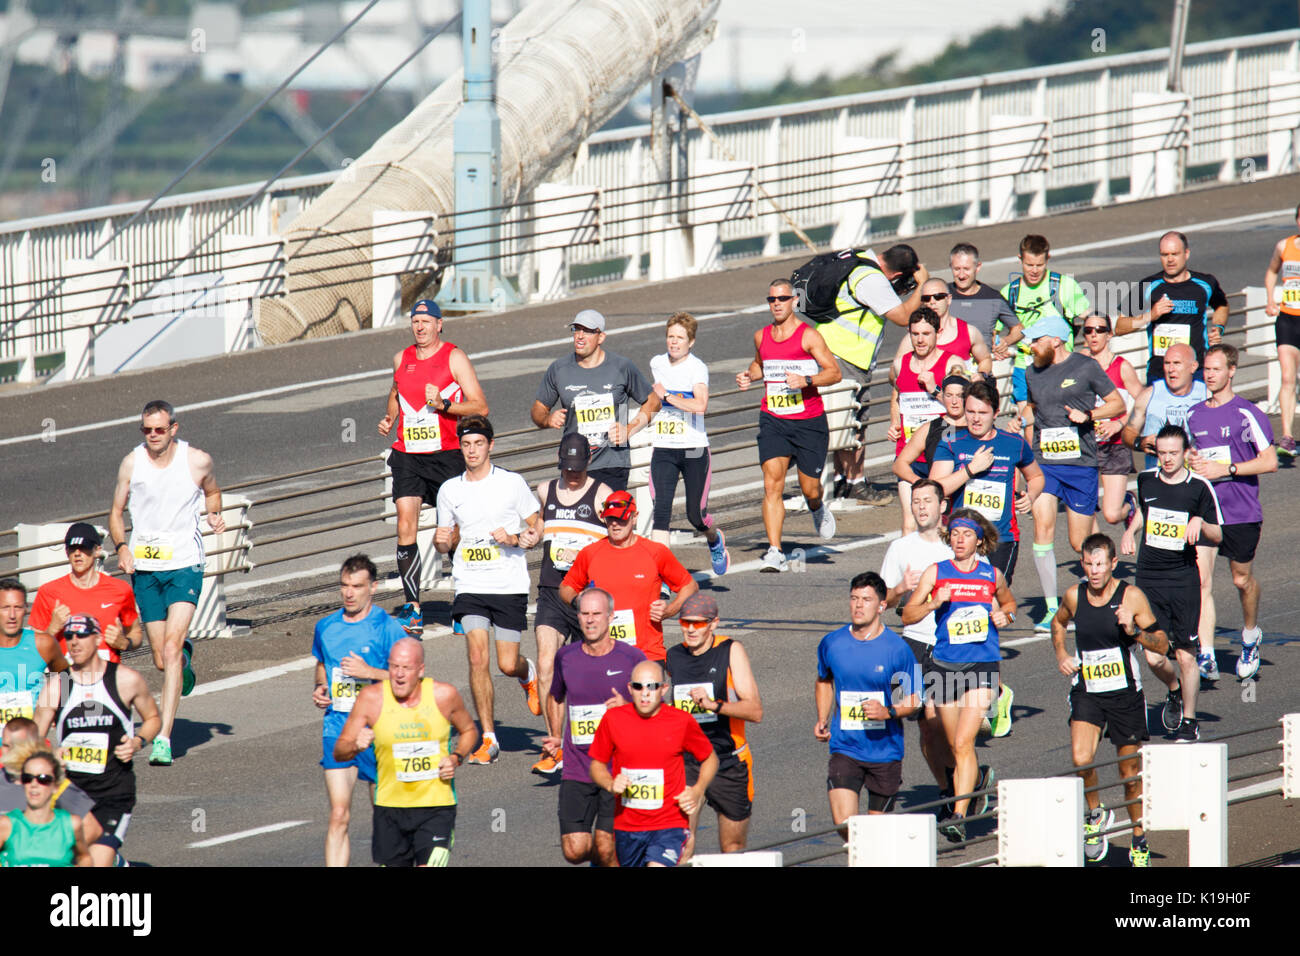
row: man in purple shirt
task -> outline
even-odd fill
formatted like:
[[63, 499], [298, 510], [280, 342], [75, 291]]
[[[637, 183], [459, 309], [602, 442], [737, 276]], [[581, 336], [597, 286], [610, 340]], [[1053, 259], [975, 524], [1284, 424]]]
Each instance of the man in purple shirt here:
[[1223, 518], [1221, 546], [1197, 545], [1202, 594], [1202, 607], [1198, 631], [1202, 650], [1198, 659], [1203, 679], [1212, 680], [1219, 678], [1213, 645], [1217, 617], [1211, 593], [1215, 558], [1219, 552], [1229, 559], [1233, 582], [1239, 592], [1243, 616], [1242, 649], [1236, 668], [1239, 679], [1247, 680], [1255, 676], [1260, 666], [1258, 643], [1263, 635], [1258, 625], [1260, 586], [1251, 569], [1260, 534], [1262, 519], [1258, 475], [1275, 472], [1279, 466], [1270, 421], [1255, 405], [1234, 394], [1232, 384], [1238, 362], [1237, 348], [1221, 343], [1206, 349], [1204, 372], [1209, 398], [1191, 409], [1187, 423], [1196, 449], [1187, 456], [1193, 471], [1213, 482]]
[[617, 642], [609, 633], [615, 601], [608, 591], [594, 587], [582, 591], [576, 601], [583, 641], [562, 647], [556, 655], [552, 682], [546, 702], [550, 727], [564, 726], [563, 739], [547, 735], [542, 745], [549, 755], [562, 748], [564, 756], [558, 807], [563, 855], [568, 862], [578, 864], [589, 861], [601, 866], [614, 866], [616, 858], [614, 832], [615, 795], [597, 786], [591, 779], [589, 749], [606, 710], [627, 703], [617, 690], [629, 682], [633, 668], [647, 657], [633, 645]]

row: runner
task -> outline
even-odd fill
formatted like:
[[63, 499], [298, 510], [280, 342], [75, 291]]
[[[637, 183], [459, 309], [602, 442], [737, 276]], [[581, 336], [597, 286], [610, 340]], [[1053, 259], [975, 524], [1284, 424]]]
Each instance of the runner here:
[[67, 664], [55, 638], [22, 625], [26, 609], [26, 587], [16, 578], [0, 578], [0, 729], [16, 718], [33, 718], [47, 680], [47, 673], [66, 670]]
[[[1168, 658], [1147, 651], [1148, 665], [1169, 689], [1162, 720], [1178, 742], [1193, 742], [1200, 738], [1195, 706], [1199, 687], [1197, 629], [1201, 608], [1201, 593], [1195, 545], [1199, 539], [1216, 544], [1222, 540], [1222, 518], [1215, 492], [1208, 479], [1185, 468], [1188, 444], [1186, 433], [1176, 425], [1166, 425], [1156, 437], [1158, 467], [1138, 474], [1137, 499], [1145, 519], [1143, 545], [1137, 560], [1136, 583], [1147, 597], [1161, 629], [1167, 635], [1177, 666], [1170, 665]], [[1121, 553], [1133, 555], [1139, 521], [1134, 516], [1121, 539]]]
[[[140, 428], [145, 440], [121, 461], [109, 519], [109, 529], [122, 572], [132, 577], [132, 588], [144, 623], [156, 669], [163, 671], [161, 730], [154, 739], [149, 764], [163, 766], [172, 765], [171, 734], [181, 696], [188, 694], [196, 682], [192, 664], [193, 646], [186, 636], [202, 590], [205, 557], [199, 517], [205, 511], [207, 524], [213, 533], [225, 532], [220, 490], [214, 477], [212, 457], [176, 437], [179, 429], [172, 406], [164, 401], [150, 401], [143, 409]], [[130, 507], [132, 526], [129, 544], [126, 538], [124, 511]]]
[[[705, 792], [705, 799], [717, 816], [719, 848], [723, 854], [745, 851], [754, 795], [753, 757], [746, 738], [745, 722], [761, 723], [763, 707], [747, 652], [740, 642], [716, 633], [719, 613], [715, 597], [699, 591], [685, 601], [679, 619], [682, 631], [682, 643], [668, 650], [665, 665], [673, 685], [673, 704], [694, 718], [711, 743], [719, 762], [716, 774]], [[690, 814], [690, 834], [682, 854], [683, 863], [694, 854], [698, 821], [703, 804], [697, 804]], [[700, 764], [692, 754], [684, 757], [687, 786], [698, 781]]]
[[746, 391], [753, 382], [763, 381], [765, 394], [759, 418], [758, 449], [764, 481], [763, 522], [769, 546], [762, 559], [761, 572], [783, 572], [790, 568], [781, 546], [785, 510], [782, 493], [791, 462], [796, 463], [799, 485], [822, 540], [833, 539], [836, 526], [833, 512], [823, 504], [821, 479], [829, 443], [829, 433], [819, 388], [839, 383], [842, 374], [820, 333], [795, 317], [793, 287], [787, 279], [776, 279], [770, 284], [767, 299], [772, 317], [771, 324], [754, 333], [755, 357], [747, 369], [736, 376], [737, 387]]
[[[26, 795], [18, 772], [10, 772], [9, 759], [18, 749], [28, 745], [49, 746], [35, 721], [24, 717], [16, 717], [6, 723], [0, 733], [0, 814], [26, 806]], [[88, 845], [96, 841], [103, 832], [91, 813], [94, 802], [85, 792], [68, 780], [65, 773], [55, 788], [55, 806], [81, 818], [82, 833]]]
[[[988, 559], [1003, 575], [1008, 585], [1012, 583], [1018, 558], [1019, 531], [1016, 513], [1028, 514], [1044, 488], [1045, 478], [1026, 442], [1018, 435], [993, 428], [999, 399], [996, 390], [985, 381], [972, 384], [966, 399], [966, 428], [956, 430], [942, 440], [936, 450], [932, 475], [941, 485], [945, 496], [952, 499], [954, 508], [969, 508], [979, 513], [994, 525], [999, 544]], [[990, 719], [992, 737], [1004, 737], [1011, 731], [1014, 690], [1001, 682], [995, 710]], [[1017, 494], [1017, 472], [1027, 489]]]
[[545, 738], [542, 747], [547, 754], [567, 751], [568, 759], [563, 765], [558, 804], [562, 851], [567, 862], [578, 864], [589, 861], [600, 866], [616, 866], [614, 824], [615, 800], [613, 795], [591, 781], [589, 748], [607, 710], [627, 703], [619, 691], [645, 656], [637, 647], [614, 640], [609, 631], [615, 605], [612, 595], [597, 586], [585, 589], [577, 599], [582, 640], [559, 649], [555, 662], [555, 675], [546, 701], [549, 726], [564, 729]]
[[[896, 442], [896, 457], [901, 454], [913, 432], [927, 426], [930, 421], [943, 415], [944, 407], [940, 400], [940, 384], [950, 373], [959, 374], [965, 370], [963, 362], [952, 354], [937, 348], [935, 344], [939, 323], [938, 315], [924, 305], [911, 315], [908, 327], [912, 350], [901, 352], [890, 368], [890, 381], [894, 388], [890, 406], [891, 425], [887, 436]], [[903, 514], [902, 529], [905, 534], [911, 533], [910, 484], [901, 480], [898, 484], [898, 499]], [[916, 462], [928, 469], [929, 461]]]
[[[608, 533], [607, 537], [588, 546], [580, 552], [565, 576], [559, 590], [560, 601], [571, 604], [583, 589], [593, 584], [613, 594], [615, 607], [610, 632], [615, 639], [637, 647], [651, 660], [662, 661], [665, 656], [662, 622], [677, 614], [685, 600], [698, 591], [699, 585], [666, 547], [634, 533], [636, 509], [630, 492], [615, 491], [605, 501], [601, 511]], [[670, 601], [660, 597], [664, 586], [676, 594]]]
[[1254, 678], [1260, 666], [1258, 612], [1261, 588], [1253, 572], [1253, 562], [1261, 532], [1263, 515], [1259, 499], [1259, 475], [1277, 472], [1278, 464], [1270, 421], [1257, 407], [1234, 393], [1232, 386], [1238, 363], [1238, 349], [1229, 345], [1215, 345], [1206, 350], [1205, 379], [1210, 397], [1189, 412], [1188, 424], [1195, 450], [1188, 454], [1189, 466], [1200, 476], [1212, 481], [1223, 517], [1222, 542], [1198, 542], [1197, 552], [1201, 575], [1200, 654], [1198, 662], [1203, 676], [1210, 681], [1219, 677], [1213, 644], [1217, 621], [1211, 586], [1215, 557], [1220, 553], [1229, 559], [1233, 582], [1238, 591], [1243, 615], [1242, 648], [1235, 670], [1242, 681]]
[[397, 515], [396, 561], [406, 600], [395, 615], [407, 633], [418, 636], [423, 630], [423, 614], [419, 595], [423, 569], [417, 538], [420, 511], [423, 503], [435, 507], [442, 483], [464, 472], [465, 466], [455, 429], [458, 420], [469, 415], [488, 416], [489, 407], [473, 366], [465, 352], [451, 343], [440, 340], [443, 323], [440, 307], [431, 300], [421, 299], [412, 306], [410, 317], [414, 344], [393, 356], [394, 373], [384, 416], [377, 425], [380, 436], [388, 437], [396, 424], [396, 437], [387, 461], [392, 474], [392, 496]]
[[1037, 320], [1026, 334], [1032, 338], [1033, 365], [1027, 373], [1028, 400], [1021, 418], [1033, 428], [1035, 453], [1045, 479], [1044, 488], [1033, 504], [1034, 528], [1034, 561], [1046, 603], [1046, 613], [1035, 625], [1035, 631], [1048, 632], [1057, 607], [1057, 568], [1054, 547], [1058, 502], [1066, 506], [1068, 539], [1076, 554], [1090, 531], [1097, 508], [1099, 481], [1094, 422], [1124, 414], [1126, 406], [1112, 382], [1091, 356], [1066, 350], [1072, 334], [1063, 320], [1052, 317]]
[[669, 318], [666, 330], [668, 352], [654, 357], [650, 363], [654, 393], [664, 404], [649, 426], [653, 449], [650, 465], [650, 487], [654, 508], [652, 539], [664, 545], [669, 545], [672, 507], [679, 476], [685, 483], [687, 517], [692, 526], [707, 539], [714, 575], [725, 574], [731, 563], [725, 544], [725, 537], [707, 511], [707, 499], [712, 477], [711, 456], [704, 418], [709, 398], [707, 365], [691, 352], [699, 323], [690, 313], [678, 312]]
[[[457, 799], [454, 776], [478, 742], [478, 732], [455, 686], [425, 676], [424, 652], [419, 640], [405, 636], [394, 644], [388, 658], [388, 679], [363, 687], [334, 746], [333, 758], [344, 764], [373, 745], [376, 760], [377, 784], [373, 809], [372, 859], [379, 866], [447, 867], [453, 846]], [[449, 745], [453, 727], [459, 738], [454, 750]]]
[[[543, 549], [538, 581], [537, 602], [534, 625], [538, 649], [537, 669], [539, 696], [543, 703], [548, 732], [553, 737], [561, 737], [561, 724], [553, 721], [546, 702], [553, 676], [557, 650], [565, 643], [582, 637], [578, 616], [572, 605], [560, 600], [558, 589], [578, 553], [587, 545], [604, 537], [605, 529], [598, 516], [599, 504], [612, 493], [608, 486], [590, 477], [587, 472], [590, 449], [587, 439], [577, 432], [565, 435], [560, 442], [559, 458], [561, 478], [539, 482], [536, 492], [542, 505], [543, 525], [542, 537]], [[554, 754], [544, 752], [531, 771], [546, 776], [562, 770], [563, 754], [558, 748]]]
[[[1277, 444], [1277, 452], [1290, 457], [1295, 457], [1296, 447], [1293, 431], [1296, 401], [1297, 369], [1300, 365], [1300, 233], [1279, 241], [1276, 245], [1264, 278], [1266, 297], [1265, 313], [1277, 317], [1275, 335], [1281, 378], [1279, 400], [1282, 435]], [[1297, 229], [1300, 230], [1300, 206], [1297, 206], [1295, 217]], [[1283, 283], [1280, 297], [1276, 289], [1279, 277]]]
[[[952, 297], [947, 282], [934, 276], [921, 285], [920, 308], [932, 310], [940, 320], [935, 348], [951, 355], [962, 364], [961, 373], [972, 380], [978, 375], [992, 376], [992, 354], [980, 329], [969, 325], [951, 312], [949, 304]], [[896, 363], [913, 348], [908, 338], [899, 341], [894, 359]]]
[[[101, 634], [95, 618], [73, 614], [63, 628], [69, 656], [69, 689], [53, 717], [53, 728], [68, 777], [95, 801], [91, 812], [103, 831], [89, 849], [96, 867], [111, 867], [118, 859], [136, 801], [136, 780], [131, 758], [150, 743], [160, 726], [158, 708], [141, 674], [127, 666], [103, 660], [96, 652]], [[37, 718], [41, 735], [49, 733], [50, 713]], [[132, 711], [142, 719], [138, 730], [133, 726]]]
[[[646, 426], [660, 409], [659, 397], [634, 363], [620, 355], [604, 350], [606, 319], [600, 312], [589, 309], [578, 312], [571, 324], [575, 352], [553, 362], [546, 371], [531, 410], [532, 421], [539, 428], [558, 428], [566, 433], [578, 432], [587, 438], [593, 450], [588, 472], [592, 477], [616, 490], [626, 489], [630, 470], [630, 436]], [[629, 420], [629, 399], [640, 404], [640, 410]], [[560, 408], [551, 411], [558, 401]]]
[[467, 758], [471, 764], [495, 763], [500, 751], [495, 731], [493, 686], [490, 671], [489, 629], [494, 629], [498, 667], [503, 674], [517, 678], [532, 714], [541, 716], [535, 663], [520, 654], [521, 633], [527, 628], [526, 610], [529, 582], [525, 550], [537, 544], [541, 536], [540, 504], [521, 475], [493, 466], [490, 456], [494, 446], [492, 425], [484, 416], [464, 416], [456, 426], [466, 466], [465, 472], [446, 481], [439, 491], [435, 548], [441, 553], [454, 552], [452, 564], [455, 594], [451, 618], [465, 633], [472, 699], [482, 728], [482, 745]]
[[[980, 776], [974, 746], [979, 727], [992, 702], [995, 687], [999, 682], [999, 629], [1014, 624], [1016, 601], [1001, 572], [983, 559], [997, 551], [998, 533], [987, 519], [973, 509], [959, 509], [950, 517], [946, 537], [955, 557], [927, 567], [902, 612], [903, 625], [915, 624], [933, 612], [936, 618], [936, 639], [925, 674], [926, 697], [936, 705], [955, 763], [954, 794], [970, 794]], [[941, 820], [941, 831], [951, 843], [965, 840], [965, 820], [971, 797], [954, 800], [953, 811]]]
[[[970, 243], [962, 242], [954, 245], [948, 258], [954, 281], [948, 285], [951, 296], [949, 302], [951, 314], [980, 331], [995, 360], [1004, 360], [1011, 357], [1012, 347], [1023, 338], [1024, 330], [1013, 309], [996, 290], [977, 281], [981, 263], [978, 249]], [[1004, 331], [1000, 334], [996, 331], [999, 327]]]
[[862, 788], [868, 791], [868, 815], [889, 812], [902, 783], [902, 762], [904, 750], [904, 720], [920, 708], [921, 668], [907, 644], [880, 620], [888, 592], [883, 579], [872, 571], [856, 575], [850, 583], [850, 623], [823, 636], [817, 648], [818, 674], [815, 686], [816, 723], [814, 737], [829, 744], [827, 791], [833, 821], [847, 839], [847, 820], [858, 813]]
[[[1127, 489], [1128, 475], [1134, 471], [1131, 450], [1121, 441], [1126, 416], [1120, 416], [1095, 423], [1101, 492], [1100, 506], [1103, 518], [1108, 522], [1122, 525], [1137, 506]], [[1087, 352], [1101, 367], [1126, 403], [1141, 396], [1143, 388], [1132, 365], [1124, 357], [1111, 354], [1110, 347], [1113, 331], [1109, 317], [1093, 313], [1084, 318], [1082, 328]]]
[[350, 860], [349, 823], [353, 790], [358, 778], [370, 785], [372, 798], [376, 776], [374, 751], [366, 748], [350, 761], [341, 762], [333, 760], [334, 746], [360, 691], [371, 682], [388, 678], [386, 667], [391, 647], [405, 635], [400, 624], [372, 602], [378, 586], [377, 568], [367, 555], [357, 553], [344, 561], [338, 574], [342, 608], [316, 623], [311, 654], [316, 660], [313, 702], [325, 712], [322, 733], [322, 765], [330, 813], [325, 846], [325, 866], [347, 867]]
[[98, 652], [104, 659], [119, 663], [121, 651], [139, 648], [143, 641], [143, 630], [130, 584], [100, 572], [99, 568], [102, 561], [101, 536], [93, 525], [80, 522], [70, 525], [65, 535], [65, 551], [71, 573], [40, 585], [34, 598], [29, 624], [34, 629], [56, 639], [61, 635], [63, 626], [73, 613], [96, 617], [104, 636]]
[[0, 815], [0, 867], [60, 867], [93, 865], [82, 831], [82, 818], [55, 806], [55, 794], [64, 777], [63, 767], [50, 749], [42, 743], [29, 743], [16, 750], [10, 757], [25, 792], [25, 806]]
[[1229, 310], [1227, 299], [1215, 276], [1187, 269], [1191, 251], [1185, 234], [1170, 230], [1161, 237], [1158, 248], [1162, 270], [1139, 281], [1145, 313], [1135, 317], [1118, 317], [1115, 327], [1118, 335], [1146, 327], [1149, 353], [1146, 380], [1150, 384], [1161, 378], [1163, 358], [1171, 345], [1184, 344], [1192, 348], [1196, 363], [1202, 366], [1207, 347], [1218, 343], [1228, 320]]
[[965, 398], [971, 383], [967, 378], [957, 374], [950, 374], [941, 381], [940, 401], [944, 409], [943, 416], [930, 420], [924, 428], [915, 429], [901, 452], [897, 454], [891, 469], [899, 481], [911, 486], [929, 474], [934, 462], [934, 455], [943, 435], [951, 428], [965, 427]]
[[[1122, 759], [1119, 768], [1133, 832], [1129, 857], [1133, 867], [1150, 867], [1150, 854], [1142, 824], [1140, 745], [1149, 739], [1146, 708], [1135, 644], [1160, 657], [1168, 652], [1168, 638], [1159, 627], [1143, 591], [1113, 577], [1118, 561], [1113, 542], [1106, 535], [1094, 534], [1084, 541], [1082, 561], [1087, 580], [1066, 592], [1053, 623], [1052, 638], [1059, 671], [1072, 679], [1069, 722], [1073, 764], [1085, 768], [1095, 762], [1097, 746], [1104, 729]], [[1101, 805], [1096, 768], [1080, 770], [1087, 807], [1084, 823], [1084, 857], [1093, 861], [1105, 859], [1110, 841], [1104, 832], [1114, 823], [1114, 812]], [[1075, 640], [1077, 658], [1066, 651], [1066, 626], [1076, 619]]]
[[[700, 808], [718, 767], [718, 757], [697, 723], [686, 712], [664, 703], [670, 687], [662, 662], [648, 660], [635, 665], [627, 686], [632, 703], [607, 709], [601, 720], [589, 749], [591, 779], [597, 786], [617, 796], [614, 825], [616, 855], [620, 867], [669, 867], [679, 865], [689, 837], [689, 816]], [[687, 752], [700, 763], [696, 784], [686, 785], [683, 757]]]
[[1144, 387], [1134, 403], [1122, 433], [1122, 439], [1127, 446], [1145, 454], [1146, 468], [1155, 467], [1155, 435], [1168, 423], [1185, 429], [1191, 408], [1205, 400], [1209, 393], [1204, 382], [1194, 377], [1199, 371], [1193, 350], [1187, 344], [1175, 344], [1166, 351], [1163, 361], [1163, 377]]

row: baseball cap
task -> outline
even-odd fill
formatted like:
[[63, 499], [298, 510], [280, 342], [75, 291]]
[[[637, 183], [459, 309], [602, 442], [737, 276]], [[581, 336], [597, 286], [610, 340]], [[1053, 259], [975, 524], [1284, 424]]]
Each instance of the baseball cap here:
[[624, 490], [612, 492], [606, 499], [600, 514], [601, 518], [613, 517], [617, 519], [625, 520], [637, 512], [634, 498], [630, 493]]
[[563, 436], [559, 446], [559, 460], [560, 468], [575, 471], [584, 471], [588, 468], [590, 459], [590, 445], [588, 439], [580, 433], [574, 432]]
[[85, 522], [77, 522], [70, 526], [65, 535], [65, 549], [79, 549], [93, 552], [94, 548], [102, 544], [102, 537], [94, 526]]
[[679, 620], [688, 618], [697, 619], [713, 620], [719, 617], [719, 609], [715, 598], [710, 594], [698, 591], [686, 599], [681, 608], [678, 615]]
[[437, 303], [429, 299], [421, 299], [414, 303], [411, 309], [412, 316], [418, 313], [426, 313], [437, 318], [442, 318], [441, 310]]
[[1067, 322], [1058, 316], [1047, 316], [1038, 320], [1031, 328], [1026, 331], [1026, 336], [1031, 342], [1045, 336], [1059, 337], [1064, 341], [1072, 341], [1075, 335]]
[[86, 636], [91, 637], [100, 635], [102, 632], [97, 620], [93, 616], [78, 614], [74, 614], [69, 617], [64, 626], [63, 633], [65, 637], [76, 636]]
[[606, 325], [605, 317], [599, 311], [587, 309], [579, 312], [570, 324], [570, 330], [579, 327], [600, 332], [605, 331]]

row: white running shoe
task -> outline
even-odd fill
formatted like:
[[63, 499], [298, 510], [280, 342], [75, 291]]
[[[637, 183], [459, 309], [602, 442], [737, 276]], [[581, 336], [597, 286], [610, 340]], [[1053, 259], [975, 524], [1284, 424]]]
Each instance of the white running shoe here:
[[759, 572], [768, 573], [774, 573], [788, 571], [789, 565], [785, 556], [779, 548], [774, 547], [770, 547], [761, 559], [762, 565]]
[[831, 540], [836, 532], [836, 520], [830, 509], [824, 504], [820, 510], [812, 513], [820, 538], [824, 540]]

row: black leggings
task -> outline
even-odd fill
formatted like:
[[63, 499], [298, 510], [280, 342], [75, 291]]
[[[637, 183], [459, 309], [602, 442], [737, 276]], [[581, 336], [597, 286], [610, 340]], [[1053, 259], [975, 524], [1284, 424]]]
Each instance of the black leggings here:
[[691, 525], [702, 534], [715, 523], [707, 511], [707, 501], [711, 480], [711, 457], [709, 448], [699, 449], [682, 449], [654, 448], [650, 464], [650, 487], [654, 508], [652, 528], [657, 531], [669, 531], [673, 503], [679, 475], [684, 479], [687, 517]]

